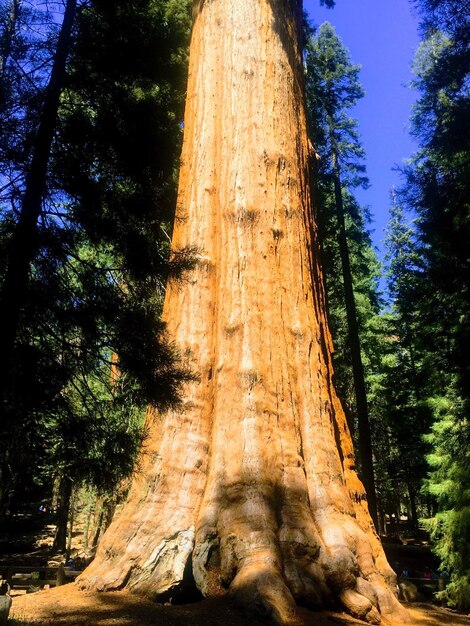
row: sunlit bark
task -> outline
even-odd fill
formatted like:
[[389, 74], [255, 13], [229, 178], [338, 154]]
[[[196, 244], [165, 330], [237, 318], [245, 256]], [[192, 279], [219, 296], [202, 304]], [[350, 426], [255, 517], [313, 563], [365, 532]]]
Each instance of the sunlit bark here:
[[174, 249], [196, 244], [201, 250], [199, 265], [185, 283], [169, 286], [164, 311], [169, 334], [198, 378], [185, 386], [182, 410], [168, 413], [161, 422], [150, 413], [147, 421], [151, 434], [127, 503], [103, 538], [96, 559], [80, 578], [81, 586], [109, 590], [125, 587], [157, 599], [175, 598], [192, 578], [204, 596], [227, 593], [241, 604], [269, 614], [281, 624], [294, 620], [296, 601], [315, 608], [340, 602], [353, 614], [378, 624], [381, 613], [402, 611], [391, 590], [396, 578], [388, 565], [368, 512], [364, 489], [356, 475], [350, 433], [332, 384], [331, 341], [327, 327], [321, 275], [317, 258], [316, 230], [310, 206], [308, 148], [302, 91], [301, 62], [297, 41], [300, 6], [286, 0], [208, 0], [195, 3], [180, 189], [173, 243]]

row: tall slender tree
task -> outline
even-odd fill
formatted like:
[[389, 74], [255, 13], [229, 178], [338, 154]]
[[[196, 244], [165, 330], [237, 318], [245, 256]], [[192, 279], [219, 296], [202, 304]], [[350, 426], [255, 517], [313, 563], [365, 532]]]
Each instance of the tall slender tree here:
[[308, 44], [306, 57], [308, 94], [312, 135], [317, 148], [327, 162], [323, 168], [323, 184], [332, 184], [337, 224], [337, 233], [341, 263], [350, 352], [354, 382], [358, 428], [359, 450], [363, 480], [367, 491], [370, 513], [377, 526], [377, 508], [369, 416], [364, 368], [362, 359], [357, 310], [355, 300], [349, 247], [346, 224], [345, 188], [368, 184], [364, 176], [364, 166], [361, 162], [363, 151], [359, 142], [356, 120], [348, 116], [347, 112], [364, 94], [358, 78], [359, 66], [352, 64], [347, 51], [330, 24], [326, 22], [320, 26], [318, 33]]
[[[43, 405], [45, 395], [56, 396], [59, 390], [50, 380], [58, 380], [51, 375], [55, 365], [49, 361], [48, 366], [36, 370], [37, 376], [32, 375], [40, 360], [35, 349], [26, 349], [22, 342], [17, 343], [23, 314], [28, 303], [32, 265], [39, 248], [38, 240], [39, 222], [46, 185], [47, 168], [50, 161], [51, 147], [56, 132], [60, 97], [64, 84], [65, 70], [77, 2], [68, 2], [65, 8], [64, 19], [57, 41], [51, 72], [43, 93], [41, 84], [34, 84], [34, 90], [24, 89], [18, 73], [4, 73], [2, 84], [8, 97], [2, 103], [1, 112], [6, 124], [2, 124], [1, 148], [2, 166], [1, 171], [2, 189], [10, 187], [14, 190], [11, 196], [11, 209], [8, 213], [2, 203], [1, 230], [2, 266], [0, 292], [0, 308], [2, 320], [0, 331], [0, 349], [4, 356], [0, 368], [0, 413], [2, 417], [2, 451], [0, 456], [2, 480], [0, 492], [0, 516], [3, 512], [5, 501], [13, 491], [17, 477], [15, 472], [18, 459], [25, 455], [27, 437], [17, 437], [29, 415], [29, 410], [25, 410], [33, 387], [38, 391], [37, 405]], [[31, 46], [26, 44], [22, 51], [17, 31], [9, 36], [5, 59], [5, 64], [13, 50], [13, 41], [18, 63], [29, 59], [27, 52]], [[11, 8], [9, 30], [15, 28], [18, 11], [22, 8], [19, 4]], [[34, 100], [41, 100], [41, 113], [39, 121], [35, 114]], [[17, 220], [15, 213], [16, 204], [12, 199], [16, 195], [21, 197]], [[21, 383], [29, 379], [32, 384], [24, 394]], [[25, 185], [19, 194], [16, 182], [24, 177]], [[35, 71], [31, 63], [29, 80]], [[17, 416], [22, 426], [15, 422]], [[38, 99], [38, 91], [43, 97]], [[31, 120], [27, 119], [31, 112]]]
[[300, 42], [302, 2], [253, 0], [195, 1], [178, 207], [172, 246], [174, 251], [197, 242], [200, 249], [199, 263], [188, 281], [168, 288], [163, 312], [169, 331], [196, 377], [185, 386], [181, 410], [168, 412], [161, 423], [152, 413], [147, 420], [150, 436], [142, 457], [142, 471], [135, 479], [128, 500], [102, 540], [96, 559], [80, 578], [81, 586], [102, 589], [128, 588], [155, 598], [175, 598], [192, 579], [204, 596], [227, 592], [241, 604], [272, 615], [278, 623], [288, 623], [294, 617], [296, 600], [314, 607], [340, 603], [356, 616], [378, 624], [381, 614], [402, 611], [393, 593], [394, 576], [387, 563], [367, 509], [364, 490], [355, 472], [352, 444], [345, 417], [332, 385], [331, 342], [327, 327], [316, 231], [310, 206], [307, 133], [304, 106]]
[[423, 438], [430, 428], [431, 418], [429, 409], [426, 405], [426, 386], [432, 373], [423, 358], [424, 338], [423, 326], [424, 322], [419, 311], [422, 264], [415, 247], [415, 235], [412, 225], [407, 224], [403, 209], [398, 203], [396, 194], [393, 190], [389, 222], [385, 243], [386, 253], [385, 257], [388, 267], [387, 280], [391, 309], [386, 319], [388, 340], [385, 352], [383, 393], [384, 411], [391, 438], [389, 449], [396, 491], [403, 487], [408, 496], [412, 524], [418, 528], [418, 500], [422, 482], [426, 474], [426, 453], [430, 450]]
[[3, 11], [0, 15], [2, 19], [2, 30], [0, 36], [0, 80], [1, 90], [0, 94], [3, 96], [3, 84], [6, 68], [11, 52], [16, 31], [18, 17], [20, 6], [20, 0], [12, 0], [9, 7], [2, 7]]
[[64, 84], [67, 58], [70, 46], [72, 31], [77, 4], [76, 0], [67, 0], [62, 26], [57, 44], [52, 71], [47, 88], [40, 122], [33, 146], [31, 163], [28, 172], [19, 218], [10, 244], [7, 265], [0, 294], [0, 316], [3, 320], [0, 329], [0, 350], [3, 356], [0, 368], [0, 400], [2, 407], [7, 400], [6, 396], [10, 382], [14, 347], [19, 328], [21, 311], [26, 299], [29, 273], [37, 245], [38, 222], [41, 212], [42, 201], [46, 188], [46, 177], [52, 144], [56, 130], [60, 97]]

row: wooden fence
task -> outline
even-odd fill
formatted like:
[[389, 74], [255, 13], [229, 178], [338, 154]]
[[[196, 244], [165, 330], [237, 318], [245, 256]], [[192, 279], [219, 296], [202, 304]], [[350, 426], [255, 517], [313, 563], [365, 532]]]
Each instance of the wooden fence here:
[[46, 586], [59, 586], [73, 581], [81, 572], [77, 570], [73, 570], [62, 565], [51, 567], [17, 566], [11, 564], [7, 566], [0, 566], [0, 577], [8, 582], [11, 590], [26, 590], [28, 593], [37, 591]]

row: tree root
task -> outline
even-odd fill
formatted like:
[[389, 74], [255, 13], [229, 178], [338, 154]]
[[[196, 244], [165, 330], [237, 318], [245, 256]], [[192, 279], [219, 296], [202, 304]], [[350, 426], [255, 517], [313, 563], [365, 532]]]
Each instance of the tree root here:
[[202, 513], [195, 526], [177, 529], [168, 518], [165, 523], [166, 531], [173, 526], [173, 533], [165, 539], [152, 540], [145, 530], [137, 530], [123, 551], [117, 551], [104, 543], [96, 560], [77, 580], [81, 588], [111, 591], [125, 587], [156, 600], [167, 601], [180, 596], [183, 589], [187, 588], [188, 568], [192, 584], [206, 597], [225, 594], [238, 606], [267, 617], [283, 626], [296, 624], [296, 604], [316, 610], [340, 606], [354, 617], [371, 624], [379, 624], [382, 616], [391, 616], [405, 623], [409, 617], [397, 600], [394, 587], [395, 579], [372, 527], [364, 528], [352, 510], [340, 512], [333, 507], [313, 512], [308, 498], [302, 495], [303, 490], [279, 489], [274, 482], [246, 488], [244, 482], [226, 489], [222, 487], [210, 491], [211, 497], [202, 503]]
[[270, 618], [273, 622], [282, 626], [293, 626], [296, 622], [296, 603], [290, 591], [286, 585], [280, 573], [275, 571], [268, 565], [256, 561], [241, 568], [230, 585], [228, 596], [235, 604], [260, 615]]

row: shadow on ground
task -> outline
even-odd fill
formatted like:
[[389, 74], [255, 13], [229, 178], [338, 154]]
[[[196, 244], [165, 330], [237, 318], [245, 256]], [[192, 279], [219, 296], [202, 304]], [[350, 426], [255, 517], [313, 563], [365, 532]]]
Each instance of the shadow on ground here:
[[[111, 593], [84, 592], [79, 590], [76, 585], [70, 584], [64, 586], [14, 598], [11, 616], [25, 624], [40, 624], [44, 626], [152, 626], [159, 624], [167, 626], [266, 626], [267, 621], [246, 614], [229, 605], [223, 598], [208, 599], [198, 603], [179, 606], [159, 605], [124, 591]], [[470, 626], [470, 618], [426, 603], [407, 607], [410, 611], [412, 622], [407, 626]], [[342, 613], [313, 613], [300, 608], [299, 615], [299, 626], [313, 626], [356, 625], [365, 623], [349, 617]], [[388, 621], [384, 626], [399, 626]]]

